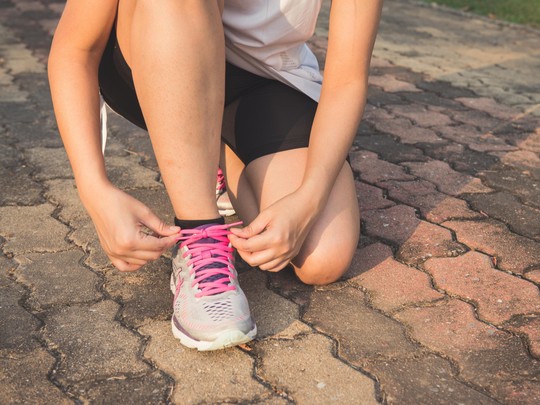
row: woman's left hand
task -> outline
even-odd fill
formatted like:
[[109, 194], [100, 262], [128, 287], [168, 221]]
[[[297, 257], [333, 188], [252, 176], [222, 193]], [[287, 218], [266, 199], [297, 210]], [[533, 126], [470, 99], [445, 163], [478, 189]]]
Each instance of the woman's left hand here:
[[243, 228], [230, 228], [232, 234], [228, 237], [232, 244], [238, 251], [241, 257], [251, 266], [257, 266], [262, 270], [276, 272], [284, 268], [299, 252], [317, 216], [317, 211], [312, 209], [312, 202], [308, 200], [297, 191], [286, 196], [265, 209], [247, 226]]

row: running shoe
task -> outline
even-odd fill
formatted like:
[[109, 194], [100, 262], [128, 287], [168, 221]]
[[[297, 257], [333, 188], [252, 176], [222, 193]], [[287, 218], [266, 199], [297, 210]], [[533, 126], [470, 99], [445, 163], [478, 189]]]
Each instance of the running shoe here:
[[180, 340], [183, 345], [203, 351], [220, 349], [245, 343], [255, 338], [257, 328], [251, 316], [247, 300], [239, 285], [232, 255], [233, 249], [227, 236], [231, 232], [227, 229], [237, 224], [222, 225], [210, 224], [191, 229], [182, 230], [176, 246], [173, 252], [171, 283], [171, 289], [174, 294], [172, 324], [173, 335]]
[[225, 177], [221, 169], [222, 168], [218, 168], [216, 188], [216, 197], [219, 214], [222, 216], [231, 216], [235, 214], [235, 211], [229, 198], [226, 187]]

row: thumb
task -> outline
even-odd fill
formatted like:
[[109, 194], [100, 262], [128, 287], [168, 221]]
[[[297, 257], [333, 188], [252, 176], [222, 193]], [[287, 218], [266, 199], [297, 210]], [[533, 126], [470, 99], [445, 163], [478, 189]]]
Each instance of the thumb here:
[[254, 236], [259, 234], [265, 230], [269, 222], [264, 213], [260, 213], [250, 224], [243, 228], [230, 228], [231, 233], [241, 238], [248, 239]]
[[148, 211], [141, 220], [142, 223], [156, 234], [165, 237], [175, 235], [180, 232], [180, 227], [168, 225], [159, 218], [152, 212], [149, 209]]

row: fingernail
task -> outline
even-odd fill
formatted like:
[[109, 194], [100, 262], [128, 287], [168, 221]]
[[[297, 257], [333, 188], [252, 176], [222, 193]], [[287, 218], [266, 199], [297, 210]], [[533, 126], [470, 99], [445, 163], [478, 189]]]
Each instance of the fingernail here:
[[182, 229], [180, 227], [176, 226], [170, 226], [170, 228], [168, 228], [172, 231], [176, 231], [178, 232]]

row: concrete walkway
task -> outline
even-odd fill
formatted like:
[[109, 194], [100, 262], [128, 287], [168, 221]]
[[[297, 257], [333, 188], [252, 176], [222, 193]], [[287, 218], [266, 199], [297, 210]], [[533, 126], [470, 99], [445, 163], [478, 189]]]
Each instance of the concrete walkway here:
[[[134, 274], [115, 272], [100, 249], [94, 230], [77, 197], [71, 172], [55, 128], [45, 71], [50, 36], [65, 3], [60, 1], [0, 0], [0, 404], [101, 403], [105, 404], [288, 403], [311, 404], [343, 403], [434, 404], [540, 404], [540, 110], [540, 32], [401, 0], [387, 0], [370, 78], [369, 104], [351, 154], [362, 212], [363, 237], [350, 270], [342, 281], [322, 289], [302, 285], [289, 273], [267, 274], [240, 264], [241, 278], [260, 330], [257, 340], [245, 346], [212, 353], [199, 353], [180, 346], [170, 333], [171, 298], [168, 288], [170, 260], [165, 257]], [[111, 179], [170, 221], [172, 216], [146, 134], [113, 115], [106, 158]], [[326, 50], [327, 0], [312, 45], [321, 58]]]

